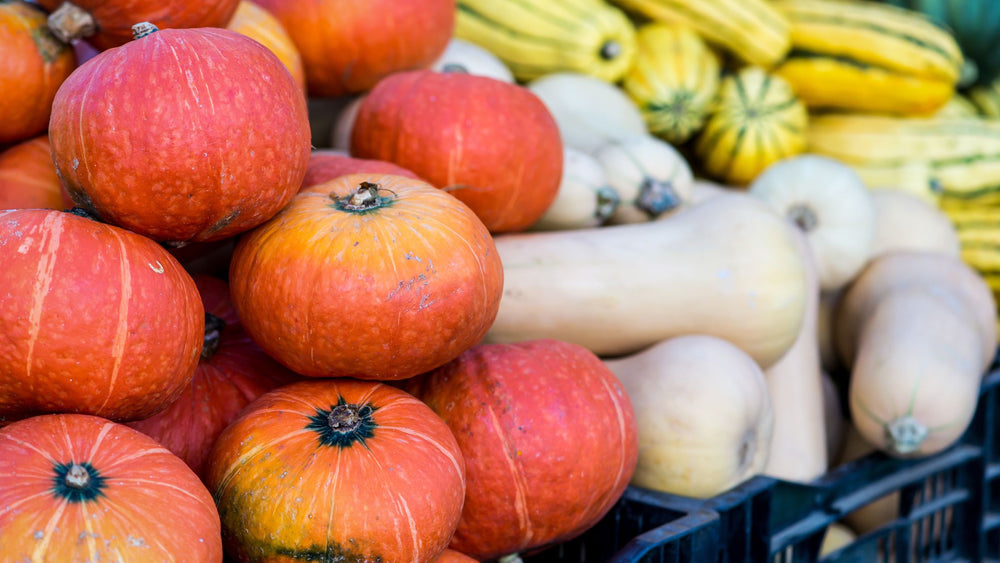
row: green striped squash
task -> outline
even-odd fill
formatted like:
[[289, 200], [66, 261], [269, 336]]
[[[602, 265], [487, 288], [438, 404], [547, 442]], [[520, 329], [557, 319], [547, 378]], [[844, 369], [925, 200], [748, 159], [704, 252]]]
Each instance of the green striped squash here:
[[701, 166], [708, 175], [731, 185], [746, 186], [761, 172], [775, 161], [804, 152], [808, 117], [806, 107], [783, 79], [759, 67], [747, 66], [723, 79], [713, 111], [695, 143], [695, 153]]
[[719, 85], [720, 62], [717, 56], [693, 29], [680, 25], [653, 22], [641, 26], [637, 31], [637, 49], [634, 64], [623, 80], [622, 87], [640, 108], [650, 133], [672, 144], [684, 143], [702, 128]]

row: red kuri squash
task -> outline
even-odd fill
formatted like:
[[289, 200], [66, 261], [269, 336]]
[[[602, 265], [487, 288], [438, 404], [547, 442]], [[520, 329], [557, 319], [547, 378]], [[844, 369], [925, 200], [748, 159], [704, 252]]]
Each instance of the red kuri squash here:
[[446, 548], [458, 522], [465, 492], [465, 471], [462, 453], [447, 425], [423, 403], [404, 391], [381, 383], [342, 379], [328, 379], [293, 383], [260, 396], [220, 436], [210, 455], [205, 481], [219, 508], [226, 552], [237, 561], [381, 561], [398, 563], [431, 561]]
[[41, 208], [64, 210], [72, 207], [73, 203], [68, 194], [62, 186], [57, 175], [52, 161], [48, 137], [44, 134], [22, 142], [0, 152], [0, 209]]
[[174, 243], [222, 239], [250, 229], [274, 215], [299, 189], [308, 161], [311, 140], [305, 98], [284, 65], [269, 49], [240, 33], [214, 28], [149, 30], [136, 25], [137, 39], [116, 49], [104, 51], [77, 69], [61, 86], [54, 100], [49, 134], [56, 168], [72, 199], [106, 221], [163, 242]]
[[492, 233], [526, 230], [541, 217], [556, 197], [562, 176], [563, 146], [557, 124], [544, 103], [526, 87], [482, 76], [421, 70], [394, 74], [382, 80], [363, 98], [354, 121], [350, 146], [352, 156], [390, 161], [412, 171], [433, 185], [448, 191], [471, 207]]
[[206, 313], [205, 336], [199, 363], [191, 383], [178, 398], [164, 410], [149, 418], [128, 423], [129, 426], [151, 436], [181, 458], [201, 477], [209, 451], [222, 430], [235, 419], [243, 407], [264, 393], [301, 377], [286, 369], [264, 353], [243, 330], [230, 300], [228, 284], [223, 280], [205, 275], [195, 275], [194, 280], [199, 290]]
[[132, 39], [132, 25], [141, 22], [149, 22], [161, 28], [225, 27], [232, 17], [240, 0], [215, 0], [209, 1], [181, 0], [34, 0], [50, 12], [48, 26], [56, 36], [67, 42], [77, 39], [85, 39], [97, 49], [103, 51], [123, 44]]
[[192, 563], [216, 563], [223, 560], [219, 514], [207, 489], [183, 461], [140, 432], [96, 416], [73, 414], [52, 414], [33, 417], [0, 428], [0, 528], [0, 560], [49, 562], [106, 561], [184, 561]]
[[152, 241], [131, 232], [64, 211], [25, 209], [0, 211], [0, 295], [4, 296], [0, 308], [0, 417], [19, 417], [37, 413], [72, 412], [98, 415], [118, 421], [149, 417], [170, 404], [190, 381], [197, 365], [204, 332], [204, 311], [194, 280], [164, 248]]
[[495, 318], [502, 291], [503, 269], [491, 236], [471, 210], [456, 198], [419, 180], [393, 175], [358, 174], [343, 176], [301, 191], [275, 218], [239, 238], [233, 253], [229, 278], [234, 305], [247, 332], [265, 351], [296, 372], [309, 376], [389, 380], [407, 378], [434, 368], [454, 358], [479, 341]]
[[414, 393], [443, 418], [455, 435], [467, 462], [467, 491], [462, 517], [450, 547], [485, 561], [576, 537], [595, 524], [614, 505], [628, 484], [638, 460], [637, 426], [631, 403], [616, 375], [585, 347], [561, 341], [544, 339], [511, 344], [485, 344], [474, 347], [455, 360], [430, 373], [402, 382], [403, 388]]
[[343, 175], [360, 173], [400, 175], [415, 179], [419, 179], [416, 174], [393, 163], [379, 160], [356, 158], [344, 155], [334, 150], [322, 150], [315, 150], [311, 153], [302, 187], [305, 188], [328, 181]]
[[19, 0], [0, 2], [0, 109], [0, 145], [24, 140], [42, 133], [46, 130], [54, 97], [61, 84], [71, 73], [77, 65], [74, 50], [54, 37], [46, 28], [46, 15], [38, 6]]
[[282, 61], [304, 93], [306, 89], [305, 74], [300, 53], [294, 42], [277, 18], [252, 0], [241, 0], [232, 18], [226, 27], [231, 30], [247, 36], [266, 46]]
[[331, 97], [364, 92], [370, 89], [382, 78], [394, 72], [427, 67], [444, 51], [452, 35], [456, 8], [455, 0], [369, 0], [362, 2], [354, 0], [254, 0], [279, 19], [295, 43], [302, 57], [307, 79], [307, 90], [311, 97]]

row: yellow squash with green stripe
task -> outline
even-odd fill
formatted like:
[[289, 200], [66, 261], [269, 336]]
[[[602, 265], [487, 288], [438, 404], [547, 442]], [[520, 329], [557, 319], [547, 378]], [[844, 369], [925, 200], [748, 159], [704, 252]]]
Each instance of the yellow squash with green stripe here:
[[555, 72], [567, 71], [588, 74], [609, 82], [618, 82], [631, 65], [635, 51], [635, 27], [622, 10], [601, 0], [457, 0], [455, 36], [478, 45], [493, 53], [509, 67], [516, 79], [523, 82]]
[[731, 185], [746, 186], [769, 165], [781, 159], [801, 153], [805, 147], [808, 116], [806, 108], [783, 79], [759, 67], [748, 66], [723, 79], [713, 111], [695, 143], [695, 152], [703, 169], [710, 175]]
[[930, 114], [945, 104], [953, 95], [963, 68], [963, 55], [953, 36], [918, 12], [875, 2], [847, 2], [840, 0], [775, 0], [773, 4], [790, 21], [792, 50], [775, 72], [788, 81], [809, 108], [830, 108], [909, 115]]
[[720, 62], [717, 56], [697, 33], [687, 26], [654, 22], [642, 25], [637, 31], [637, 50], [634, 63], [622, 82], [622, 87], [640, 109], [650, 133], [673, 144], [684, 143], [702, 128], [719, 85]]
[[689, 26], [707, 40], [747, 63], [764, 67], [770, 67], [778, 63], [787, 53], [790, 47], [789, 25], [785, 17], [773, 7], [770, 0], [612, 0], [612, 2], [628, 11], [653, 21], [679, 24]]
[[1000, 207], [980, 206], [978, 207], [952, 208], [946, 207], [945, 211], [952, 220], [958, 234], [961, 246], [961, 258], [979, 273], [989, 286], [1000, 304]]
[[1000, 121], [980, 118], [920, 118], [854, 113], [817, 115], [810, 120], [807, 137], [809, 151], [838, 159], [854, 168], [869, 187], [901, 189], [933, 203], [968, 204], [983, 205], [1000, 203]]

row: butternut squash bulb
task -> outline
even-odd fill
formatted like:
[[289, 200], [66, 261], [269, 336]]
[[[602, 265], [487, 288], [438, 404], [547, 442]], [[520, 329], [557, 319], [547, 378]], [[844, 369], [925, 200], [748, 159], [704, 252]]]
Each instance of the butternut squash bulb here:
[[772, 434], [773, 412], [767, 386], [761, 369], [749, 355], [723, 339], [702, 335], [685, 335], [666, 340], [632, 356], [604, 360], [623, 384], [634, 409], [638, 428], [639, 446], [638, 462], [631, 481], [633, 485], [685, 496], [703, 498], [717, 495], [761, 472], [765, 466]]

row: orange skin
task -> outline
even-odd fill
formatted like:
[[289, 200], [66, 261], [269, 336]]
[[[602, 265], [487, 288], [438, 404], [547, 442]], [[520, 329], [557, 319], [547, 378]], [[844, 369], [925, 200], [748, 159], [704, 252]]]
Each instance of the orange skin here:
[[233, 421], [244, 407], [259, 396], [283, 384], [302, 379], [268, 356], [251, 340], [242, 327], [229, 298], [228, 284], [223, 280], [205, 275], [195, 275], [194, 279], [201, 295], [205, 310], [221, 319], [225, 324], [220, 332], [217, 347], [208, 357], [202, 356], [190, 385], [186, 387], [181, 395], [164, 410], [146, 419], [127, 423], [127, 425], [152, 437], [182, 459], [201, 477], [209, 451], [222, 430]]
[[[147, 436], [122, 425], [90, 415], [56, 414], [33, 417], [0, 428], [0, 530], [2, 558], [7, 561], [175, 561], [183, 553], [183, 561], [213, 563], [223, 560], [219, 514], [207, 489], [182, 461]], [[103, 480], [102, 495], [73, 502], [60, 494], [53, 483], [59, 475], [56, 464], [89, 464]]]
[[[229, 277], [234, 304], [246, 330], [265, 351], [293, 370], [307, 376], [389, 380], [406, 378], [446, 363], [479, 341], [495, 319], [502, 291], [503, 269], [491, 236], [469, 208], [454, 197], [419, 180], [393, 175], [353, 174], [302, 190], [275, 218], [239, 238], [232, 257]], [[339, 209], [336, 199], [355, 193], [362, 182], [375, 183], [384, 205], [361, 213]]]
[[313, 97], [331, 97], [365, 92], [386, 76], [398, 71], [428, 67], [443, 52], [453, 33], [456, 6], [453, 0], [294, 0], [257, 0], [258, 4], [276, 16], [297, 45], [306, 72], [308, 93]]
[[0, 285], [7, 296], [0, 308], [0, 323], [5, 337], [0, 340], [0, 417], [15, 418], [36, 413], [69, 412], [98, 415], [115, 420], [131, 420], [150, 416], [170, 404], [190, 381], [196, 368], [204, 336], [204, 310], [193, 280], [175, 259], [159, 245], [134, 233], [61, 211], [26, 209], [0, 211]]
[[84, 39], [98, 50], [102, 51], [125, 44], [133, 39], [132, 25], [142, 22], [152, 23], [160, 29], [174, 28], [223, 27], [231, 20], [240, 0], [191, 1], [187, 0], [37, 0], [37, 3], [51, 13], [63, 5], [70, 2], [89, 14], [96, 24], [97, 30], [95, 34], [75, 38]]
[[533, 340], [510, 345], [494, 344], [478, 345], [436, 371], [402, 382], [401, 387], [427, 403], [453, 430], [467, 463], [467, 494], [462, 517], [450, 547], [481, 561], [535, 549], [574, 538], [596, 524], [621, 497], [636, 467], [638, 449], [637, 430], [633, 408], [619, 381], [597, 356], [581, 346], [555, 340]]
[[[391, 385], [347, 379], [325, 379], [294, 383], [262, 395], [222, 432], [209, 458], [205, 482], [219, 506], [225, 548], [236, 560], [261, 562], [326, 561], [380, 561], [400, 563], [431, 561], [446, 548], [461, 512], [465, 489], [464, 460], [450, 430], [424, 403]], [[330, 426], [327, 416], [342, 399], [345, 404], [374, 407], [369, 420], [375, 424], [363, 444], [350, 439], [344, 447], [322, 442], [321, 428], [310, 427], [312, 417], [329, 432]]]
[[328, 181], [343, 175], [360, 173], [379, 174], [394, 174], [419, 179], [417, 175], [410, 171], [392, 163], [378, 160], [360, 159], [342, 155], [328, 150], [314, 150], [311, 154], [305, 177], [302, 184], [303, 189]]
[[41, 208], [63, 210], [73, 207], [73, 202], [59, 181], [51, 156], [50, 145], [47, 135], [41, 135], [10, 147], [0, 153], [0, 209]]
[[115, 49], [100, 53], [67, 79], [54, 100], [49, 133], [56, 169], [73, 200], [106, 221], [159, 241], [179, 244], [223, 239], [244, 232], [273, 216], [298, 191], [308, 163], [311, 139], [305, 98], [285, 67], [269, 49], [245, 36], [226, 29], [162, 29]]
[[249, 0], [241, 0], [232, 18], [228, 23], [227, 28], [247, 36], [261, 43], [270, 49], [288, 69], [295, 81], [305, 93], [306, 88], [305, 75], [301, 56], [294, 42], [277, 18], [257, 4]]
[[363, 98], [354, 122], [350, 144], [352, 156], [389, 161], [412, 171], [430, 183], [448, 191], [471, 207], [492, 233], [522, 231], [537, 222], [555, 199], [562, 176], [563, 145], [556, 122], [542, 101], [525, 87], [481, 76], [420, 70], [395, 74], [383, 80]]
[[452, 549], [447, 549], [439, 555], [438, 558], [433, 561], [433, 563], [478, 563], [477, 560]]
[[54, 95], [62, 83], [77, 66], [74, 50], [48, 33], [46, 26], [46, 14], [38, 7], [19, 0], [0, 2], [0, 106], [3, 110], [3, 117], [0, 121], [0, 144], [18, 142], [43, 133], [47, 128]]

